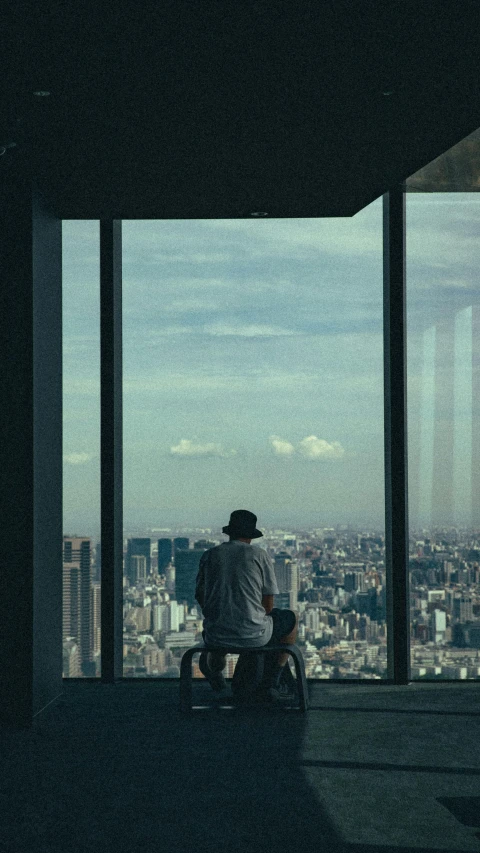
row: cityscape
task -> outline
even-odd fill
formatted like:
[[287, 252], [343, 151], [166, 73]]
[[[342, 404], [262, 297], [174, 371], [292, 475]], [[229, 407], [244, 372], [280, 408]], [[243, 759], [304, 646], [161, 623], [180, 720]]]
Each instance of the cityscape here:
[[[384, 532], [357, 528], [349, 524], [308, 530], [264, 528], [264, 537], [259, 543], [271, 555], [280, 592], [274, 596], [274, 607], [295, 609], [299, 618], [297, 643], [303, 654], [307, 678], [317, 679], [381, 680], [387, 678], [387, 608]], [[201, 641], [202, 612], [193, 595], [200, 559], [205, 550], [226, 540], [223, 534], [211, 528], [169, 528], [128, 531], [124, 537], [123, 600], [123, 677], [178, 678], [183, 650]], [[411, 680], [463, 680], [480, 678], [480, 531], [463, 528], [439, 528], [410, 531]], [[75, 535], [63, 537], [63, 677], [100, 677], [101, 673], [101, 546], [94, 538]], [[228, 655], [225, 676], [232, 677], [238, 655]], [[194, 657], [194, 677], [203, 678]]]

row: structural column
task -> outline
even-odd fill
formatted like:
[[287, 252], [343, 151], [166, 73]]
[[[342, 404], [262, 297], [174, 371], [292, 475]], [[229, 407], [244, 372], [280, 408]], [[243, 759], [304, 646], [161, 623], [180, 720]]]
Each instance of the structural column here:
[[387, 615], [387, 632], [389, 675], [397, 684], [405, 684], [409, 682], [410, 660], [409, 556], [408, 546], [407, 459], [406, 357], [406, 308], [405, 197], [402, 185], [397, 185], [383, 198], [384, 268], [384, 378], [385, 482]]
[[101, 355], [101, 551], [102, 557], [101, 580], [101, 680], [105, 683], [113, 683], [122, 677], [123, 663], [122, 657], [123, 621], [123, 520], [122, 435], [122, 267], [121, 220], [100, 220], [100, 313]]
[[476, 530], [480, 530], [480, 304], [474, 303], [472, 307], [472, 425], [471, 478], [472, 510], [471, 525]]
[[0, 384], [0, 409], [2, 421], [2, 440], [0, 444], [0, 512], [3, 545], [0, 557], [2, 588], [0, 599], [0, 719], [8, 724], [29, 728], [33, 718], [62, 693], [62, 383], [61, 222], [42, 195], [33, 188], [27, 167], [20, 156], [16, 162], [3, 164], [0, 191], [0, 360], [3, 379]]

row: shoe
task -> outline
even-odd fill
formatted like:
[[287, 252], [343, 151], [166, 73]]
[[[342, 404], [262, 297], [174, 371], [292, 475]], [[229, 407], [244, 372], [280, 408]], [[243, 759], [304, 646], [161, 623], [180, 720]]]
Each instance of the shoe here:
[[275, 705], [279, 705], [290, 704], [296, 700], [293, 691], [289, 690], [287, 686], [282, 684], [278, 687], [270, 687], [263, 690], [262, 695], [263, 701]]

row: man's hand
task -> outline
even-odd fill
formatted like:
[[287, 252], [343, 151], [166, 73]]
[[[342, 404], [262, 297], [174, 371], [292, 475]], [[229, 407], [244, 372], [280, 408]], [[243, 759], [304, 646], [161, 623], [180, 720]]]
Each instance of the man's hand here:
[[262, 598], [262, 605], [264, 608], [267, 614], [269, 614], [273, 608], [274, 597], [273, 594], [271, 595], [263, 595]]

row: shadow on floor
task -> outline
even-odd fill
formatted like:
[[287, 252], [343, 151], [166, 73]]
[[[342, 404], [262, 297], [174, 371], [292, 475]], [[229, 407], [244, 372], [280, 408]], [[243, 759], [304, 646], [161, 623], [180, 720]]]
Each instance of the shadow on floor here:
[[[450, 811], [459, 822], [468, 827], [480, 828], [480, 796], [475, 797], [439, 797], [437, 801]], [[480, 831], [475, 834], [480, 840]]]
[[[304, 761], [302, 755], [308, 715], [299, 713], [208, 710], [183, 717], [178, 710], [178, 684], [68, 685], [62, 697], [50, 706], [29, 731], [1, 732], [0, 811], [2, 815], [0, 853], [143, 853], [156, 850], [166, 853], [237, 853], [294, 853], [300, 849], [338, 853], [426, 853], [427, 848], [352, 844], [344, 841], [302, 768], [309, 766], [341, 767], [345, 762]], [[442, 848], [442, 853], [460, 853], [452, 849]], [[209, 687], [205, 685], [204, 697], [208, 703]], [[432, 847], [427, 853], [441, 853]]]
[[346, 849], [303, 774], [299, 762], [306, 717], [301, 714], [208, 711], [183, 717], [178, 710], [178, 685], [93, 685], [68, 686], [63, 697], [52, 704], [31, 731], [2, 733], [4, 759], [0, 785], [1, 828], [0, 850], [42, 853], [93, 853], [129, 853], [160, 850], [164, 853], [198, 853], [220, 851], [294, 853], [300, 846], [332, 853]]

